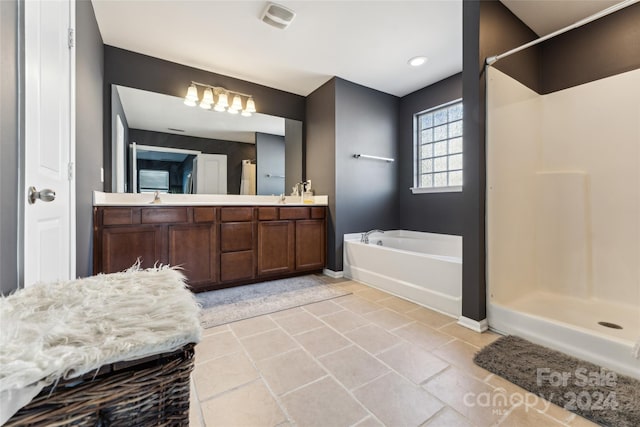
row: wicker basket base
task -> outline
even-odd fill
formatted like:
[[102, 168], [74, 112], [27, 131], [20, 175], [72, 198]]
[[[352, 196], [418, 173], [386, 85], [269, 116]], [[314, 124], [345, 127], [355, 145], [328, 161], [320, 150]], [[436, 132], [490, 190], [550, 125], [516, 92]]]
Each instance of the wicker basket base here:
[[45, 389], [26, 406], [21, 409], [4, 426], [188, 426], [189, 413], [190, 375], [193, 367], [194, 345], [190, 344], [179, 351], [161, 355], [153, 360], [137, 364], [127, 363], [127, 367], [112, 366], [107, 368], [109, 372], [63, 382]]

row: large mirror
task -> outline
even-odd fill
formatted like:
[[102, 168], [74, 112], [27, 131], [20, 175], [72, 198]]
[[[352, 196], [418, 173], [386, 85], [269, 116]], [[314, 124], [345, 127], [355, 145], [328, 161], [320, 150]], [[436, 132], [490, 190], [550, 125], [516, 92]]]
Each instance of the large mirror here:
[[302, 122], [258, 113], [254, 113], [249, 117], [186, 106], [182, 98], [112, 84], [112, 192], [152, 192], [183, 193], [276, 195], [289, 193], [294, 185], [302, 180]]

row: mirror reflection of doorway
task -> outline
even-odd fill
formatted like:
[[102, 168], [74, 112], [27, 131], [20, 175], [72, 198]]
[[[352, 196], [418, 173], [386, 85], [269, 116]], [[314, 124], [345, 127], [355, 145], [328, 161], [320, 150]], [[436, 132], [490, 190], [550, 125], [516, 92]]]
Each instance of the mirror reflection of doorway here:
[[142, 193], [146, 192], [175, 193], [179, 194], [190, 193], [191, 185], [190, 181], [193, 171], [193, 164], [200, 152], [198, 151], [140, 145], [133, 142], [130, 146], [130, 175], [132, 191]]

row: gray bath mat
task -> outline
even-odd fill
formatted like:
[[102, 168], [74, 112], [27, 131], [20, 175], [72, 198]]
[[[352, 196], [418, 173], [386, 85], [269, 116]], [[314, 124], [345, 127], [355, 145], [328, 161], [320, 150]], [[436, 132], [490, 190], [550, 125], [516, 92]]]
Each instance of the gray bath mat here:
[[271, 313], [350, 294], [348, 291], [333, 287], [317, 277], [310, 275], [277, 280], [201, 293], [195, 296], [202, 307], [200, 320], [203, 327], [208, 328], [236, 321]]
[[621, 375], [593, 364], [541, 346], [515, 336], [507, 336], [499, 339], [479, 352], [473, 360], [476, 364], [539, 396], [543, 397], [555, 404], [603, 426], [620, 427], [640, 427], [640, 381]]

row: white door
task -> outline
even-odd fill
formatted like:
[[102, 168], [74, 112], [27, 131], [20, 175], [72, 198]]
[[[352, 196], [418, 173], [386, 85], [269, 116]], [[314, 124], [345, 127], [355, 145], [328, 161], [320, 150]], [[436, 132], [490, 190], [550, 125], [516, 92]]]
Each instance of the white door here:
[[[23, 285], [28, 286], [38, 281], [67, 280], [75, 276], [75, 182], [73, 178], [74, 144], [74, 77], [75, 59], [69, 32], [73, 28], [75, 16], [75, 6], [71, 0], [29, 0], [24, 2], [25, 16], [25, 159], [24, 182], [25, 186], [24, 227], [24, 268]], [[36, 192], [30, 191], [31, 186]]]
[[198, 154], [194, 161], [193, 173], [194, 181], [194, 193], [203, 194], [227, 194], [227, 156], [215, 154]]

